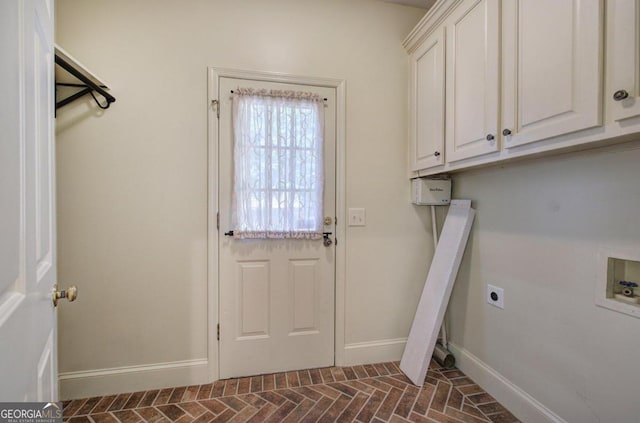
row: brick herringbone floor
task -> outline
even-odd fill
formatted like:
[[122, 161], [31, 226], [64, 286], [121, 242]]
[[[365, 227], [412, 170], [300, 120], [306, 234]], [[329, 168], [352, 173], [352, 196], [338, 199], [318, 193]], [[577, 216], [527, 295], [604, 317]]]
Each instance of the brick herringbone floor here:
[[359, 366], [315, 369], [217, 381], [213, 384], [165, 389], [68, 401], [64, 403], [64, 420], [72, 423], [85, 422], [106, 423], [165, 422], [169, 421], [184, 422], [371, 422], [485, 422], [510, 423], [518, 421], [513, 415], [459, 370], [445, 370], [432, 362], [423, 388], [416, 387], [401, 373], [396, 362]]

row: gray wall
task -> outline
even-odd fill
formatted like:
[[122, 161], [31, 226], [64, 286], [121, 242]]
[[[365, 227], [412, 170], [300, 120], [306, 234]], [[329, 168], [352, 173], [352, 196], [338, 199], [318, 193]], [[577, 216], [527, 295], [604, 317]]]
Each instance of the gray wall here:
[[[640, 319], [595, 306], [598, 248], [631, 248], [640, 253], [640, 146], [637, 142], [611, 149], [537, 160], [465, 173], [454, 177], [455, 197], [472, 199], [477, 215], [449, 308], [452, 342], [466, 349], [568, 422], [637, 422], [640, 414], [637, 389], [640, 372], [637, 365], [640, 348]], [[500, 310], [485, 303], [487, 282], [505, 289], [505, 310]]]

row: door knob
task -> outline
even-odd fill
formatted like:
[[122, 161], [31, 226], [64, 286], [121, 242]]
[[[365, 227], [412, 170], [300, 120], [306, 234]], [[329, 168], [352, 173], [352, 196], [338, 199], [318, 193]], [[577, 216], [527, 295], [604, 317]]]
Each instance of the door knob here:
[[435, 157], [439, 157], [441, 153], [439, 151], [435, 151], [434, 154]]
[[53, 288], [52, 297], [54, 307], [56, 307], [59, 299], [66, 298], [70, 302], [76, 301], [77, 296], [77, 287], [73, 285], [68, 287], [66, 290], [58, 290], [58, 286], [56, 283]]
[[493, 139], [495, 138], [493, 134], [489, 134], [486, 136], [486, 140], [489, 141], [495, 140]]
[[509, 129], [504, 129], [502, 132], [503, 136], [508, 136], [512, 134], [511, 130]]

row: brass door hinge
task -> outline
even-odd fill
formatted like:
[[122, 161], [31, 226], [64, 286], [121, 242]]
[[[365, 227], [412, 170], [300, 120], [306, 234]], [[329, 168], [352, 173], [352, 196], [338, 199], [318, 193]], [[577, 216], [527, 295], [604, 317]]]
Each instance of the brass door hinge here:
[[220, 324], [217, 324], [217, 339], [219, 342], [220, 338]]

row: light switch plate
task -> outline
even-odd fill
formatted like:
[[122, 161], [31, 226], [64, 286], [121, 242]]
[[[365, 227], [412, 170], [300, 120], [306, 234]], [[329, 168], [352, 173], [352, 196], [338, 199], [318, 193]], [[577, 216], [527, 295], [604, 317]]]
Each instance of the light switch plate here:
[[365, 212], [365, 208], [349, 208], [348, 213], [348, 226], [366, 226]]

